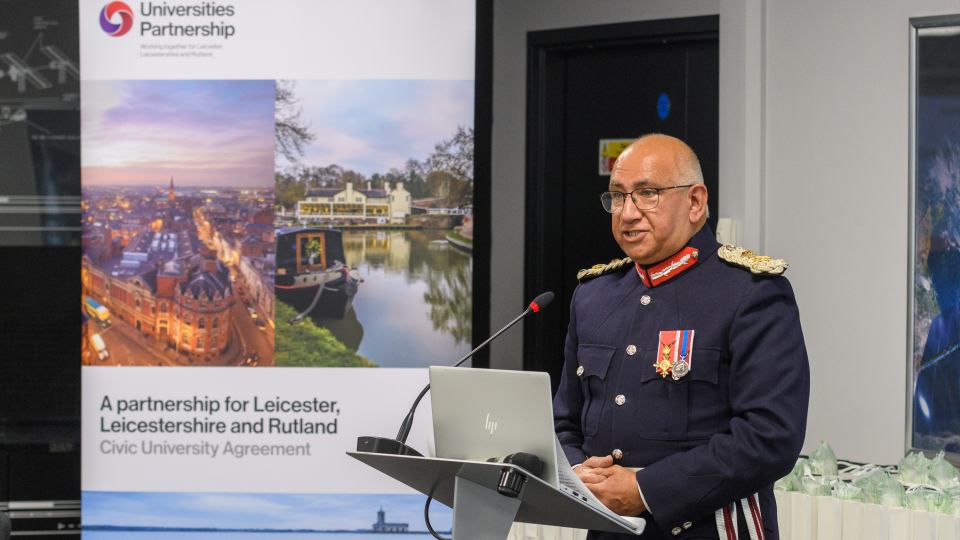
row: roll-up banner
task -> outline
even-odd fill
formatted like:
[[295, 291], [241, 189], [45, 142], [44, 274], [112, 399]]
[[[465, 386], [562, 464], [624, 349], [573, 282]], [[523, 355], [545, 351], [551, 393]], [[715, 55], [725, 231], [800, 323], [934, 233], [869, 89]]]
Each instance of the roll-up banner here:
[[[474, 0], [80, 1], [82, 217], [82, 444], [83, 536], [88, 539], [245, 538], [363, 538], [405, 533], [404, 538], [428, 538], [422, 518], [424, 498], [345, 455], [360, 435], [392, 435], [427, 378], [425, 365], [450, 363], [470, 349], [471, 321], [475, 9]], [[433, 446], [428, 402], [424, 404], [411, 433], [410, 445], [428, 454]], [[431, 512], [434, 529], [450, 530], [450, 512], [437, 504]]]

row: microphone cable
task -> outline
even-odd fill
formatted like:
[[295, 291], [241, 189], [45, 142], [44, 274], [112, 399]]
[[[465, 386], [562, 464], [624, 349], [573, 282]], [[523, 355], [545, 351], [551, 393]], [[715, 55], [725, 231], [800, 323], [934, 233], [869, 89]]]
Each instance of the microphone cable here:
[[431, 502], [433, 498], [434, 489], [436, 488], [436, 483], [431, 490], [425, 502], [424, 509], [424, 521], [429, 533], [437, 540], [452, 540], [451, 538], [447, 538], [442, 536], [437, 532], [433, 529], [430, 519], [429, 510]]

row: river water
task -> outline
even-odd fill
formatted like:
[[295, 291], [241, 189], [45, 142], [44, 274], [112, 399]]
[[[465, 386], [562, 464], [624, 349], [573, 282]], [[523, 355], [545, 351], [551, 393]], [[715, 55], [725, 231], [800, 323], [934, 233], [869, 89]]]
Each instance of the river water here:
[[470, 350], [472, 323], [472, 259], [470, 254], [454, 247], [445, 240], [446, 232], [433, 230], [398, 231], [344, 230], [343, 241], [347, 265], [358, 269], [363, 280], [353, 301], [353, 310], [343, 319], [314, 318], [314, 322], [331, 330], [338, 339], [350, 348], [382, 367], [422, 367], [434, 364], [450, 364]]

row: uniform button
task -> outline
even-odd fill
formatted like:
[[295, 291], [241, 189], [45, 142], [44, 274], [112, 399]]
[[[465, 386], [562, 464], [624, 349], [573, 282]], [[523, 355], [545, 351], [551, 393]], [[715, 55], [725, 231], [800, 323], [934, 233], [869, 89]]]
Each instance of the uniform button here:
[[631, 356], [635, 354], [637, 349], [635, 345], [631, 344], [626, 347], [626, 353]]
[[623, 452], [619, 449], [614, 449], [612, 452], [612, 457], [616, 460], [621, 460], [623, 456]]
[[585, 370], [585, 369], [582, 365], [577, 368], [576, 373], [577, 376], [580, 377], [582, 376]]
[[694, 259], [697, 259], [699, 254], [699, 252], [695, 250], [691, 254]]
[[617, 395], [615, 398], [615, 403], [619, 406], [623, 406], [626, 401], [626, 400], [625, 396], [621, 394], [622, 395]]
[[649, 305], [651, 301], [651, 297], [648, 295], [643, 295], [640, 300], [641, 305]]
[[678, 536], [682, 531], [683, 530], [679, 527], [674, 527], [671, 532], [674, 536]]
[[692, 527], [692, 522], [688, 522], [690, 521], [683, 523], [682, 527], [684, 528], [682, 529], [690, 529], [688, 528]]

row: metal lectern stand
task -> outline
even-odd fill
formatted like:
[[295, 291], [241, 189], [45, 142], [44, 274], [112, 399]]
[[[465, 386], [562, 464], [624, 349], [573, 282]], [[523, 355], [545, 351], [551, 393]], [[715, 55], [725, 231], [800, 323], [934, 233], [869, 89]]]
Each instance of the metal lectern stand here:
[[420, 492], [433, 498], [453, 509], [453, 540], [506, 540], [513, 521], [638, 535], [644, 530], [645, 522], [637, 517], [631, 520], [603, 512], [558, 490], [540, 479], [529, 474], [517, 498], [501, 495], [497, 490], [501, 472], [505, 468], [522, 469], [510, 464], [359, 452], [347, 452], [347, 454]]

